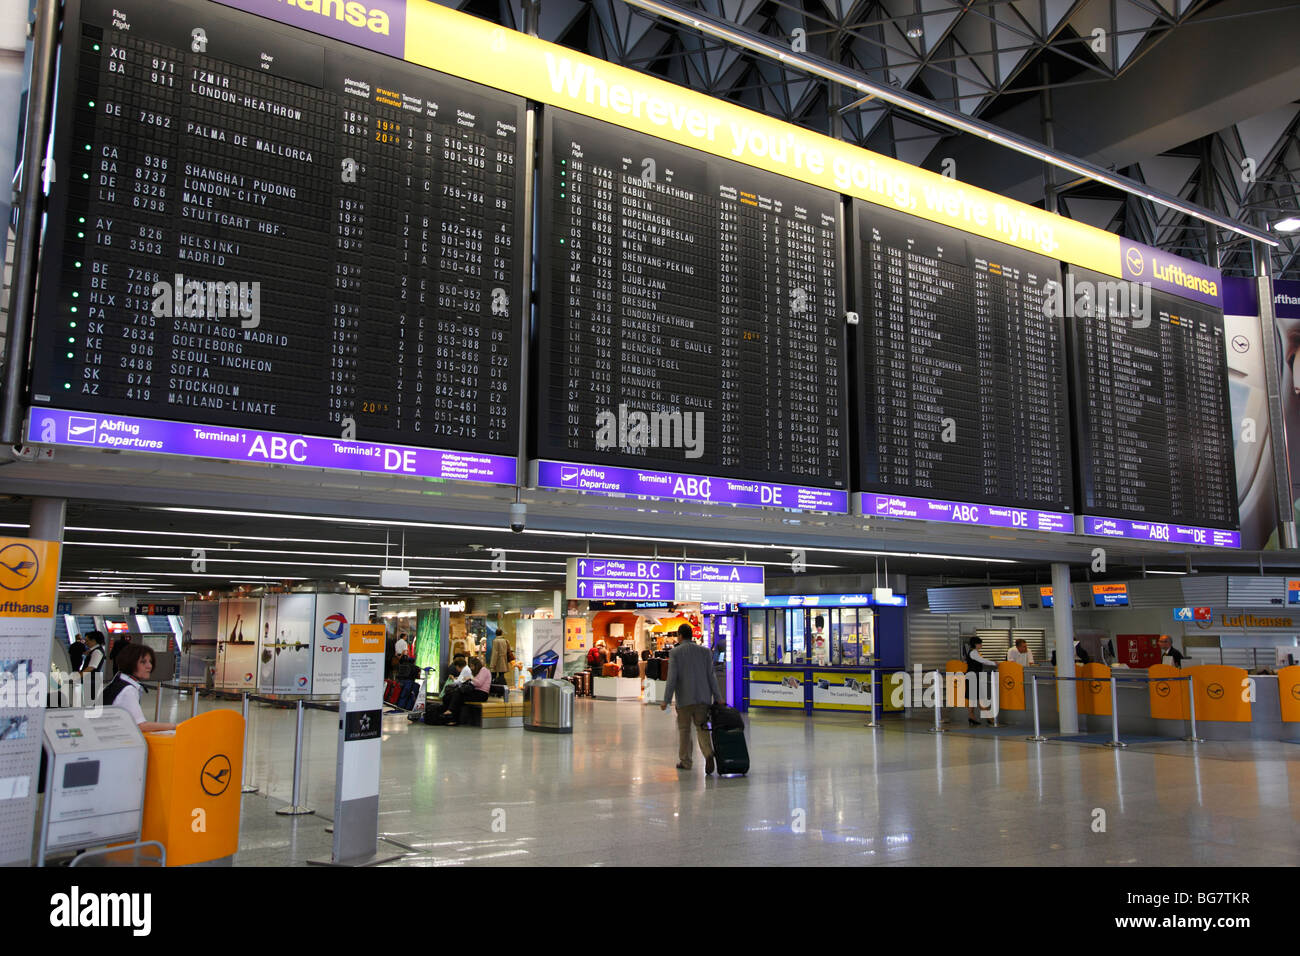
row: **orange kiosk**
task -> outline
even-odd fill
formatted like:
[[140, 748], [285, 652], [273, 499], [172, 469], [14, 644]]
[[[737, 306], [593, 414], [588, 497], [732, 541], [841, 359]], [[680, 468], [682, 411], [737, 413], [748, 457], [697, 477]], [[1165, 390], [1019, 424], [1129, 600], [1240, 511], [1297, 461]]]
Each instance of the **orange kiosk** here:
[[234, 855], [238, 849], [243, 765], [244, 719], [232, 710], [214, 710], [182, 722], [173, 733], [145, 734], [148, 753], [142, 840], [155, 840], [165, 845], [167, 866], [179, 866], [221, 860]]

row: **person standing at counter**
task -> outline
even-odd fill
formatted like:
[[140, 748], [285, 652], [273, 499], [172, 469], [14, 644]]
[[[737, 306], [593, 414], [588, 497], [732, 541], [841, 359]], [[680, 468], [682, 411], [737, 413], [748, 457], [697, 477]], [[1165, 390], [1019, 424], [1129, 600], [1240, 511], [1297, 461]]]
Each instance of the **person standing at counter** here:
[[83, 639], [81, 634], [77, 633], [74, 640], [69, 648], [69, 662], [72, 673], [79, 672], [87, 650], [87, 646]]
[[104, 705], [120, 707], [128, 712], [142, 733], [176, 730], [176, 724], [146, 720], [141, 707], [141, 697], [145, 691], [140, 682], [149, 679], [155, 663], [154, 652], [147, 646], [137, 643], [128, 643], [121, 647], [115, 662], [117, 673], [105, 688], [102, 698]]
[[85, 635], [88, 648], [78, 672], [83, 675], [89, 674], [90, 692], [88, 696], [93, 698], [99, 691], [100, 675], [104, 668], [105, 654], [102, 646], [103, 640], [102, 634], [96, 630], [91, 630]]
[[1161, 664], [1171, 665], [1180, 669], [1184, 656], [1178, 649], [1173, 646], [1171, 637], [1167, 635], [1161, 635], [1158, 641], [1158, 645], [1161, 653]]
[[1027, 642], [1023, 639], [1017, 639], [1014, 643], [1013, 647], [1008, 651], [1007, 660], [1025, 666], [1034, 666], [1035, 662], [1032, 651], [1028, 649]]
[[967, 669], [968, 719], [971, 726], [981, 726], [978, 716], [979, 686], [979, 675], [986, 670], [996, 675], [998, 664], [982, 656], [979, 649], [983, 645], [980, 637], [971, 637], [966, 657]]
[[709, 730], [705, 726], [710, 705], [715, 702], [725, 705], [725, 699], [718, 687], [711, 654], [706, 647], [694, 643], [690, 624], [682, 624], [678, 630], [679, 642], [670, 655], [668, 676], [661, 711], [665, 711], [676, 695], [679, 759], [675, 768], [689, 771], [692, 767], [693, 749], [690, 730], [694, 726], [705, 761], [706, 776], [715, 770], [715, 757]]

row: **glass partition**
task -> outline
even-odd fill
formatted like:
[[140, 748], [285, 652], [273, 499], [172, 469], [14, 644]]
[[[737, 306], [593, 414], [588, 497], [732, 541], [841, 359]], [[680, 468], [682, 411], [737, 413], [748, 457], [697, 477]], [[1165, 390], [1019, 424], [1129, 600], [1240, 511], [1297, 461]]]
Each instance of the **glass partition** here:
[[866, 666], [874, 662], [874, 614], [870, 608], [838, 608], [752, 609], [748, 611], [749, 655], [747, 663], [822, 666]]

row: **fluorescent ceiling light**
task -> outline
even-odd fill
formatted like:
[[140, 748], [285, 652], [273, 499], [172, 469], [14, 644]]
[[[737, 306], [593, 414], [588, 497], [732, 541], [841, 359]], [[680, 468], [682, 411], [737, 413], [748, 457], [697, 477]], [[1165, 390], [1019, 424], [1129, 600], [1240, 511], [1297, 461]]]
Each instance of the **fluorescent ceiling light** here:
[[1300, 218], [1294, 217], [1290, 217], [1273, 224], [1273, 228], [1275, 232], [1291, 233], [1300, 230]]

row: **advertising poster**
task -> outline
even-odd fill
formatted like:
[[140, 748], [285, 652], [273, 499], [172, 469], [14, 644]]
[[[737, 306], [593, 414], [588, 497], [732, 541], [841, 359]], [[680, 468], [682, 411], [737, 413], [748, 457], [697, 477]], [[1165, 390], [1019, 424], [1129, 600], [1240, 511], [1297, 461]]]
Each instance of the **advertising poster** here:
[[1277, 334], [1279, 343], [1280, 377], [1280, 392], [1289, 461], [1291, 487], [1288, 499], [1292, 504], [1292, 520], [1300, 520], [1300, 370], [1295, 359], [1300, 352], [1300, 281], [1286, 280], [1275, 280], [1273, 284]]
[[753, 670], [750, 674], [748, 693], [750, 705], [793, 708], [803, 708], [805, 701], [804, 684], [802, 674], [777, 671]]
[[28, 864], [31, 852], [46, 696], [59, 567], [59, 543], [32, 539], [0, 538], [0, 865]]
[[[264, 627], [264, 644], [260, 654], [260, 665], [264, 692], [279, 694], [299, 694], [310, 693], [311, 663], [311, 631], [316, 596], [309, 594], [286, 594], [267, 598], [268, 606], [266, 610], [269, 628]], [[272, 611], [271, 601], [276, 602]]]
[[831, 672], [813, 672], [813, 709], [851, 711], [868, 711], [872, 709], [873, 701], [871, 678], [869, 674], [856, 675]]
[[353, 621], [355, 614], [355, 596], [348, 594], [317, 594], [315, 598], [315, 614], [311, 640], [314, 651], [314, 665], [309, 670], [312, 694], [330, 696], [339, 694], [343, 672], [343, 649], [348, 627]]
[[1273, 454], [1260, 322], [1256, 313], [1247, 316], [1225, 315], [1225, 349], [1229, 378], [1229, 394], [1233, 427], [1234, 455], [1243, 548], [1255, 550], [1268, 546], [1277, 547]]
[[217, 632], [220, 643], [217, 648], [216, 667], [214, 679], [217, 686], [231, 690], [256, 690], [256, 667], [258, 642], [260, 631], [261, 600], [257, 598], [233, 598], [220, 601]]

